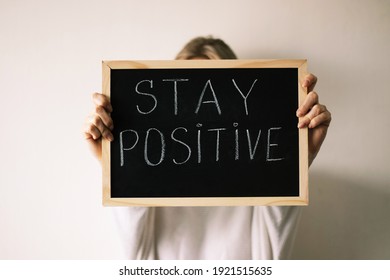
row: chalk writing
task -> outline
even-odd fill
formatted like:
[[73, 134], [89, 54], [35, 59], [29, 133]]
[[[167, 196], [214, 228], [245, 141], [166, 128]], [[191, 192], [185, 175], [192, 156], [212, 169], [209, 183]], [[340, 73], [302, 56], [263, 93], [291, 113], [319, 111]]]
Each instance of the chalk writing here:
[[232, 81], [234, 85], [239, 92], [242, 97], [243, 97], [244, 101], [244, 103], [246, 115], [249, 115], [247, 103], [247, 99], [252, 90], [254, 86], [257, 81], [257, 79], [255, 79], [250, 88], [247, 94], [245, 95], [244, 95], [239, 87], [238, 87], [236, 82], [235, 79], [232, 79]]
[[189, 81], [189, 79], [163, 79], [163, 81], [170, 81], [174, 82], [174, 115], [177, 115], [178, 113], [178, 93], [177, 82], [182, 82]]
[[176, 131], [180, 130], [184, 130], [184, 132], [185, 132], [189, 131], [185, 128], [183, 127], [179, 127], [175, 129], [174, 129], [171, 134], [171, 139], [176, 142], [181, 144], [181, 145], [185, 146], [188, 152], [187, 158], [183, 161], [181, 162], [177, 162], [176, 159], [173, 159], [173, 162], [178, 165], [186, 163], [190, 158], [192, 153], [191, 149], [187, 144], [182, 141], [177, 139], [174, 135]]
[[[137, 131], [130, 129], [122, 131], [121, 131], [119, 135], [120, 147], [120, 166], [123, 166], [124, 164], [124, 151], [128, 151], [131, 150], [137, 145], [139, 138]], [[133, 145], [129, 148], [125, 148], [123, 142], [123, 134], [130, 132], [134, 133], [136, 137]]]
[[[240, 131], [237, 127], [233, 132], [233, 137], [230, 137], [231, 129], [225, 128], [210, 128], [202, 130], [198, 127], [197, 132], [196, 148], [189, 143], [185, 142], [186, 135], [188, 135], [189, 130], [185, 127], [176, 127], [169, 135], [168, 140], [181, 145], [184, 146], [187, 152], [185, 159], [181, 161], [177, 161], [172, 154], [171, 158], [174, 164], [179, 165], [187, 163], [191, 158], [193, 149], [197, 149], [197, 162], [202, 163], [202, 146], [207, 146], [208, 150], [211, 150], [211, 146], [214, 145], [215, 157], [215, 162], [219, 162], [220, 158], [221, 137], [223, 137], [225, 145], [230, 141], [234, 142], [235, 151], [232, 160], [239, 160], [240, 151], [239, 138]], [[145, 163], [150, 166], [157, 166], [163, 162], [166, 156], [166, 136], [163, 132], [156, 128], [149, 128], [146, 132], [146, 134], [141, 136], [144, 142], [143, 147]], [[136, 148], [139, 138], [139, 132], [132, 129], [128, 129], [120, 132], [120, 165], [125, 166], [125, 155], [130, 151]], [[273, 158], [271, 154], [271, 149], [276, 150], [279, 144], [271, 140], [271, 135], [281, 131], [283, 127], [272, 127], [267, 130], [267, 135], [266, 148], [267, 152], [264, 161], [280, 161], [284, 159], [283, 157]], [[262, 133], [261, 128], [253, 134], [257, 134], [256, 139], [253, 144], [250, 129], [245, 129], [247, 142], [246, 143], [248, 148], [247, 159], [254, 160], [256, 156], [256, 154]], [[152, 131], [153, 133], [158, 140], [160, 147], [159, 152], [159, 156], [156, 162], [152, 162], [148, 154], [150, 136]], [[215, 133], [215, 142], [206, 141], [202, 142], [202, 133]], [[132, 132], [136, 137], [134, 139], [124, 140], [123, 134]], [[181, 131], [181, 138], [177, 133]], [[224, 160], [229, 160], [226, 155]]]
[[250, 133], [248, 129], [246, 130], [248, 142], [249, 154], [251, 160], [253, 160], [258, 144], [261, 133], [261, 130], [259, 130], [254, 147], [252, 147]]
[[[222, 143], [227, 143], [234, 142], [231, 145], [234, 149], [232, 160], [237, 161], [244, 159], [254, 160], [257, 152], [262, 134], [262, 128], [255, 129], [243, 128], [246, 134], [246, 145], [249, 153], [244, 153], [240, 150], [242, 139], [238, 122], [234, 122], [231, 127], [204, 127], [202, 123], [197, 123], [194, 128], [182, 126], [174, 127], [167, 136], [164, 131], [156, 127], [147, 128], [143, 136], [142, 132], [134, 129], [127, 129], [120, 131], [119, 136], [120, 146], [120, 166], [124, 167], [126, 163], [125, 157], [138, 147], [140, 136], [142, 137], [144, 161], [149, 166], [157, 166], [164, 162], [166, 158], [166, 141], [170, 141], [169, 145], [179, 145], [186, 151], [180, 160], [172, 154], [167, 157], [176, 165], [181, 165], [189, 163], [196, 148], [196, 161], [198, 164], [202, 163], [202, 150], [205, 145], [208, 151], [212, 150], [210, 146], [214, 144], [215, 162], [222, 160], [220, 152]], [[222, 115], [223, 112], [215, 90], [212, 83], [212, 79], [208, 79], [205, 83], [201, 92], [197, 103], [193, 112], [197, 116], [203, 104], [210, 104], [214, 106], [203, 109], [210, 112], [214, 111], [217, 115]], [[139, 104], [135, 104], [138, 113], [142, 115], [148, 115], [157, 109], [158, 105], [157, 92], [153, 93], [147, 91], [154, 89], [154, 83], [153, 79], [145, 79], [136, 83], [134, 93], [147, 98], [152, 102], [150, 108], [146, 108], [145, 103], [143, 109]], [[275, 157], [273, 152], [277, 152], [279, 144], [273, 139], [271, 135], [281, 131], [282, 127], [271, 127], [267, 129], [267, 140], [262, 142], [266, 145], [266, 153], [264, 161], [269, 162], [282, 161], [284, 157]], [[249, 101], [248, 98], [257, 83], [258, 79], [254, 79], [251, 83], [246, 85], [249, 90], [245, 93], [238, 84], [235, 79], [231, 79], [232, 85], [235, 90], [243, 100], [244, 107], [246, 116], [250, 116], [248, 105]], [[178, 82], [190, 82], [190, 79], [184, 78], [165, 78], [161, 82], [171, 82], [173, 86], [173, 115], [179, 116], [179, 96]], [[202, 141], [202, 135], [206, 133], [214, 133], [214, 141], [209, 136], [207, 141]], [[151, 137], [155, 140], [153, 146], [154, 151], [152, 160], [149, 154]], [[188, 138], [192, 136], [191, 130], [196, 130], [195, 141], [189, 141]], [[223, 160], [230, 160], [225, 154]], [[196, 143], [195, 147], [190, 143]], [[208, 94], [208, 98], [204, 97]]]
[[271, 158], [270, 153], [271, 146], [272, 147], [276, 147], [279, 145], [276, 143], [271, 143], [271, 132], [273, 131], [280, 130], [283, 128], [279, 127], [274, 127], [276, 128], [272, 128], [268, 129], [268, 135], [267, 140], [268, 138], [267, 153], [267, 161], [280, 161], [284, 159], [285, 158]]
[[[221, 115], [222, 111], [215, 91], [211, 79], [208, 79], [205, 84], [199, 98], [197, 105], [195, 109], [195, 114], [198, 114], [201, 108], [202, 104], [214, 104], [215, 108], [219, 115]], [[140, 87], [146, 88], [148, 86], [142, 84], [149, 84], [148, 89], [153, 89], [154, 80], [141, 80], [136, 84], [135, 88], [135, 92], [141, 96], [145, 96], [149, 98], [153, 101], [151, 108], [148, 110], [142, 110], [138, 104], [136, 105], [137, 111], [141, 114], [150, 114], [157, 108], [158, 102], [155, 94], [148, 92], [141, 91]], [[174, 115], [178, 115], [179, 101], [178, 92], [179, 94], [178, 86], [178, 82], [189, 82], [191, 79], [179, 78], [171, 78], [169, 79], [162, 79], [163, 82], [173, 82], [173, 101]], [[259, 79], [254, 79], [250, 86], [248, 91], [245, 95], [238, 85], [235, 79], [231, 79], [232, 83], [239, 94], [243, 100], [245, 111], [245, 113], [248, 117], [249, 113], [248, 102], [248, 98], [258, 80]], [[211, 94], [212, 98], [208, 100], [204, 100], [206, 94]]]
[[[144, 148], [144, 155], [145, 161], [148, 165], [152, 166], [156, 166], [160, 164], [164, 159], [165, 155], [165, 140], [163, 135], [158, 129], [154, 128], [151, 128], [146, 131], [145, 143]], [[159, 134], [161, 142], [161, 153], [159, 161], [157, 163], [153, 163], [149, 160], [148, 153], [148, 141], [150, 133], [150, 131], [155, 131]]]
[[153, 107], [148, 111], [142, 111], [139, 107], [139, 105], [137, 105], [137, 109], [139, 113], [144, 114], [148, 114], [154, 111], [154, 110], [157, 106], [157, 101], [156, 97], [152, 94], [139, 91], [138, 87], [139, 87], [141, 83], [149, 82], [151, 90], [153, 87], [153, 80], [144, 80], [139, 82], [138, 82], [135, 88], [135, 90], [138, 94], [150, 97], [153, 99], [154, 103]]
[[[216, 95], [211, 83], [211, 80], [208, 80], [206, 83], [200, 96], [198, 104], [195, 111], [196, 115], [198, 113], [201, 105], [202, 104], [214, 103], [218, 112], [219, 115], [221, 115], [221, 111]], [[213, 100], [203, 101], [204, 95], [208, 87], [209, 87], [213, 96]]]

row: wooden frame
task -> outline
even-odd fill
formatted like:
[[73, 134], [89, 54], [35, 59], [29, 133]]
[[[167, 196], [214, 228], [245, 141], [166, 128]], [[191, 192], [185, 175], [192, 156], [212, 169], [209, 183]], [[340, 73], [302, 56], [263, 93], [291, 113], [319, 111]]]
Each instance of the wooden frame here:
[[[293, 197], [216, 197], [210, 198], [206, 197], [198, 198], [189, 197], [183, 198], [111, 198], [110, 163], [110, 142], [103, 139], [102, 145], [103, 205], [106, 206], [226, 206], [271, 205], [308, 205], [308, 131], [306, 127], [305, 129], [299, 129], [299, 175], [300, 187], [299, 196]], [[110, 97], [110, 74], [111, 69], [140, 69], [151, 68], [155, 69], [178, 68], [298, 68], [298, 103], [301, 104], [307, 95], [307, 89], [301, 87], [301, 81], [307, 73], [307, 65], [306, 60], [175, 60], [173, 61], [103, 61], [102, 67], [103, 75], [103, 94]]]

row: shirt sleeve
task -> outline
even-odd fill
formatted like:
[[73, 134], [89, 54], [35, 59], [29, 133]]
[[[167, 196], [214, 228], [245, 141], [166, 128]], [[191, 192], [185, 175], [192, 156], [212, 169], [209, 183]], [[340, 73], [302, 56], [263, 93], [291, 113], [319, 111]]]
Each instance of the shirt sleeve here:
[[291, 256], [300, 218], [302, 207], [296, 206], [258, 206], [254, 209], [252, 225], [252, 259], [289, 259]]
[[151, 207], [119, 207], [117, 208], [113, 208], [115, 218], [120, 237], [122, 242], [126, 257], [129, 259], [154, 259], [155, 255], [154, 249], [155, 247], [153, 235], [154, 229], [155, 208]]

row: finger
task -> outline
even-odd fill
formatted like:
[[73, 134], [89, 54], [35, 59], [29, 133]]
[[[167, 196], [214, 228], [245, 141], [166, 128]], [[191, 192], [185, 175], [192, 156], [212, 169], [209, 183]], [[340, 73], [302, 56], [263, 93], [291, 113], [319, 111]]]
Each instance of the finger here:
[[[89, 122], [95, 126], [99, 131], [101, 136], [110, 141], [114, 140], [113, 139], [113, 136], [109, 128], [106, 127], [103, 122], [99, 115], [93, 115], [89, 118]], [[99, 138], [95, 138], [95, 140], [97, 139]]]
[[318, 79], [317, 78], [316, 76], [310, 73], [311, 74], [306, 75], [303, 80], [302, 83], [302, 87], [304, 87], [308, 89], [308, 93], [309, 92], [313, 91]]
[[320, 104], [316, 104], [306, 115], [301, 118], [298, 124], [298, 128], [309, 127], [309, 128], [313, 128], [318, 125], [318, 122], [321, 121], [321, 117], [320, 119], [316, 118], [321, 115], [325, 112], [327, 112], [327, 110], [325, 106]]
[[311, 109], [313, 106], [319, 102], [319, 97], [317, 93], [312, 91], [308, 94], [303, 102], [296, 112], [297, 116], [298, 117], [302, 117], [306, 115]]
[[312, 120], [308, 117], [307, 116], [300, 118], [298, 125], [299, 130], [300, 129], [303, 128], [308, 127], [311, 121]]
[[95, 109], [95, 114], [98, 115], [103, 122], [103, 123], [108, 129], [113, 130], [114, 126], [113, 127], [113, 122], [111, 117], [104, 107], [100, 106], [96, 106]]
[[313, 118], [310, 122], [308, 126], [311, 130], [312, 129], [319, 126], [329, 126], [331, 121], [331, 114], [330, 112], [326, 110], [321, 113]]
[[88, 121], [85, 125], [84, 130], [85, 139], [87, 140], [91, 139], [96, 140], [100, 138], [101, 137], [101, 133], [99, 129], [93, 124], [89, 122]]
[[102, 94], [98, 93], [94, 93], [92, 96], [93, 102], [94, 102], [96, 106], [100, 106], [104, 108], [109, 112], [112, 112], [113, 110], [112, 106], [108, 97]]

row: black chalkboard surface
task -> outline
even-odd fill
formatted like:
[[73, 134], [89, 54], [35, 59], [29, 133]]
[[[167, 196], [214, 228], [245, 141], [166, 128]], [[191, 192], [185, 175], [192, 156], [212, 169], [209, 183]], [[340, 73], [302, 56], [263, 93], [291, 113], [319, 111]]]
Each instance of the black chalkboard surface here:
[[111, 116], [114, 122], [114, 142], [103, 142], [103, 205], [144, 205], [148, 206], [223, 205], [307, 205], [307, 130], [297, 128], [298, 119], [295, 112], [305, 95], [304, 89], [298, 84], [306, 70], [306, 61], [302, 60], [236, 60], [216, 61], [115, 61], [103, 62], [103, 93], [110, 97], [113, 110]]

